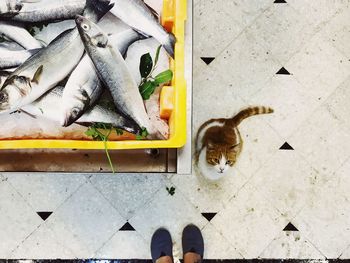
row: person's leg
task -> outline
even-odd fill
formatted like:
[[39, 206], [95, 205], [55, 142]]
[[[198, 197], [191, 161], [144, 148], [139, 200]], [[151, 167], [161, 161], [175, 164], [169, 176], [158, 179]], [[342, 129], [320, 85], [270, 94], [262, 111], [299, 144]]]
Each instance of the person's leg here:
[[165, 229], [164, 228], [160, 228], [153, 234], [151, 242], [151, 251], [152, 259], [154, 263], [173, 263], [172, 246], [172, 241], [170, 233]]
[[183, 255], [184, 263], [194, 263], [201, 262], [203, 258], [204, 250], [204, 243], [203, 238], [201, 232], [199, 228], [192, 224], [186, 226], [183, 231], [182, 238]]

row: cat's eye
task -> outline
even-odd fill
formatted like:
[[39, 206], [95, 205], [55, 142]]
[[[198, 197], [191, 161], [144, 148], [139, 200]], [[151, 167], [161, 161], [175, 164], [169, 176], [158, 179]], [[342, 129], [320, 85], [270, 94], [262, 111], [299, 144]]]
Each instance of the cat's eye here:
[[226, 161], [226, 165], [232, 165], [232, 161]]
[[213, 159], [215, 163], [219, 163], [219, 159], [215, 159], [217, 158]]

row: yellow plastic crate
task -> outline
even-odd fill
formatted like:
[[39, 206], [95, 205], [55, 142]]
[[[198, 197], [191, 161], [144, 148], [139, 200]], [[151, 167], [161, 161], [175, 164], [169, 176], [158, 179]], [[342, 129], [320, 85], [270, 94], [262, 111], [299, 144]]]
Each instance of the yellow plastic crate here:
[[[175, 45], [175, 59], [171, 61], [171, 68], [174, 74], [171, 84], [172, 89], [167, 89], [167, 92], [162, 92], [161, 96], [167, 96], [167, 99], [161, 99], [161, 101], [169, 101], [169, 90], [173, 91], [173, 100], [172, 102], [173, 108], [170, 112], [169, 122], [170, 130], [170, 138], [167, 140], [135, 140], [113, 141], [108, 141], [107, 144], [108, 149], [131, 149], [154, 148], [175, 148], [182, 147], [186, 141], [186, 84], [184, 76], [184, 61], [185, 51], [184, 42], [185, 22], [187, 15], [187, 11], [186, 0], [164, 0], [161, 21], [164, 27], [175, 35], [177, 41]], [[86, 149], [104, 149], [104, 143], [100, 141], [78, 140], [30, 139], [28, 140], [0, 140], [0, 149], [13, 149], [36, 148], [49, 148], [56, 149], [63, 148]], [[160, 105], [165, 107], [169, 112], [169, 105]]]

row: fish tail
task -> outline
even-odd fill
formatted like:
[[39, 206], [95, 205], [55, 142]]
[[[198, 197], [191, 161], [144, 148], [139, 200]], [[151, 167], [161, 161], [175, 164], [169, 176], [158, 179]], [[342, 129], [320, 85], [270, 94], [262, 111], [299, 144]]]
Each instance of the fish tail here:
[[160, 44], [162, 44], [164, 48], [171, 57], [174, 58], [174, 49], [176, 40], [175, 36], [171, 33], [168, 33], [168, 35], [166, 39], [167, 40], [162, 43]]
[[85, 17], [91, 20], [96, 23], [97, 22], [111, 9], [113, 8], [114, 4], [109, 0], [87, 0], [86, 3], [86, 5], [83, 14]]

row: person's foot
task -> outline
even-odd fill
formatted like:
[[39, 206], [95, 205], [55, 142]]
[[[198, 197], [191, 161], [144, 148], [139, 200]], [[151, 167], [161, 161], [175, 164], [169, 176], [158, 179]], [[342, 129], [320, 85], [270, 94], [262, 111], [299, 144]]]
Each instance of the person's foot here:
[[185, 227], [183, 231], [182, 238], [183, 255], [184, 261], [186, 263], [200, 262], [203, 258], [204, 250], [204, 244], [203, 237], [200, 230], [196, 225], [190, 224]]
[[172, 263], [173, 261], [172, 246], [172, 241], [170, 233], [165, 229], [163, 228], [159, 228], [161, 229], [156, 230], [152, 237], [151, 244], [151, 251], [152, 259], [154, 263]]

